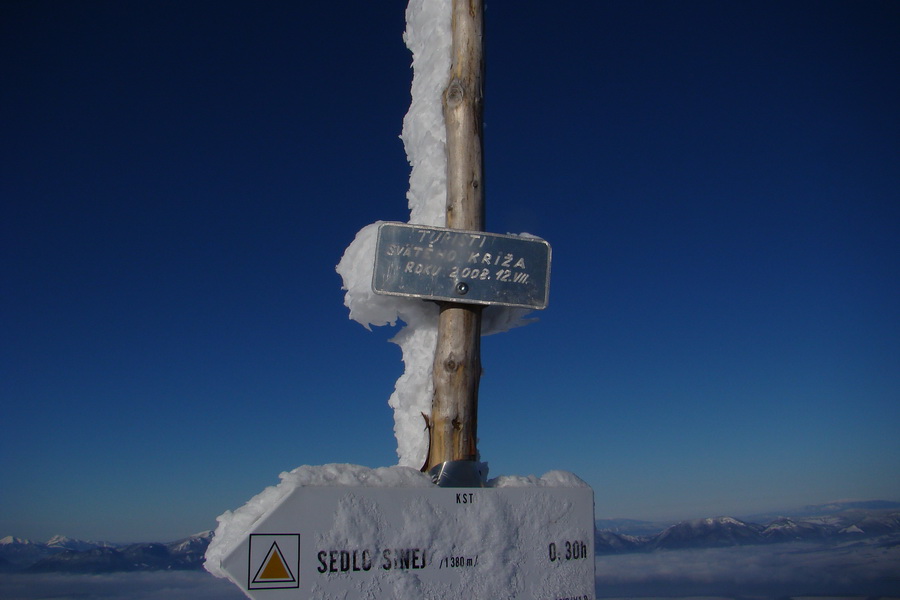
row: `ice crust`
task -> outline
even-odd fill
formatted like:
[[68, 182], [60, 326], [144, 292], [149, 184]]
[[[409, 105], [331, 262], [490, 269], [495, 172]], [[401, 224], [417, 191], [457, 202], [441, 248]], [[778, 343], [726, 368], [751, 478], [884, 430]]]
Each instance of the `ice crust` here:
[[[429, 476], [413, 468], [398, 466], [375, 468], [346, 464], [331, 464], [319, 466], [303, 466], [280, 474], [281, 483], [268, 487], [235, 511], [227, 511], [217, 518], [218, 525], [206, 553], [205, 569], [217, 577], [227, 578], [227, 574], [221, 569], [221, 561], [248, 536], [255, 524], [264, 516], [270, 513], [292, 492], [299, 487], [323, 486], [433, 488], [434, 484]], [[587, 487], [586, 483], [573, 474], [562, 471], [551, 471], [541, 477], [531, 476], [501, 476], [487, 482], [486, 487]], [[499, 522], [476, 524], [482, 533], [493, 530], [492, 535], [515, 535], [515, 532], [497, 532]], [[423, 521], [422, 527], [427, 527], [427, 521]]]
[[[404, 369], [388, 402], [394, 412], [398, 465], [421, 468], [428, 448], [422, 414], [430, 415], [433, 390], [431, 371], [437, 339], [438, 305], [419, 300], [377, 295], [371, 291], [378, 222], [362, 228], [345, 252], [337, 268], [346, 291], [344, 303], [350, 310], [350, 318], [369, 328], [373, 326], [396, 325], [398, 320], [406, 324], [390, 341], [400, 344]], [[404, 119], [401, 137], [411, 168], [410, 185], [407, 197], [411, 223], [432, 226], [445, 226], [446, 182], [447, 161], [445, 145], [446, 135], [440, 95], [448, 79], [451, 60], [451, 3], [443, 0], [410, 0], [406, 12], [407, 27], [403, 39], [412, 53], [413, 76], [410, 107]]]
[[[378, 226], [377, 222], [362, 228], [345, 252], [336, 269], [343, 279], [344, 303], [349, 309], [351, 318], [366, 327], [405, 324], [390, 341], [401, 346], [404, 369], [388, 402], [394, 413], [398, 465], [419, 468], [424, 464], [427, 451], [427, 437], [423, 415], [430, 415], [433, 392], [432, 367], [437, 340], [438, 305], [417, 299], [378, 295], [371, 291]], [[446, 136], [441, 97], [448, 80], [451, 63], [451, 2], [444, 0], [410, 0], [406, 12], [407, 26], [404, 39], [413, 56], [413, 76], [410, 107], [404, 119], [401, 136], [411, 168], [410, 185], [407, 197], [411, 223], [438, 227], [446, 225]], [[528, 309], [492, 306], [483, 311], [482, 330], [484, 336], [529, 323]]]
[[[262, 491], [237, 510], [224, 512], [218, 519], [218, 526], [206, 554], [205, 568], [216, 577], [227, 577], [220, 564], [249, 534], [260, 519], [273, 510], [300, 486], [356, 486], [430, 488], [434, 486], [430, 477], [420, 472], [427, 449], [427, 438], [422, 414], [430, 415], [433, 386], [431, 373], [437, 339], [438, 306], [434, 303], [421, 300], [373, 294], [372, 285], [378, 222], [362, 228], [345, 252], [336, 270], [341, 275], [346, 292], [344, 302], [349, 309], [351, 318], [366, 327], [405, 324], [390, 341], [400, 345], [405, 368], [388, 403], [394, 410], [399, 465], [374, 469], [356, 465], [338, 464], [302, 467], [280, 474], [281, 482]], [[410, 0], [406, 11], [407, 25], [404, 39], [413, 56], [413, 77], [410, 109], [403, 122], [402, 138], [411, 167], [410, 186], [407, 196], [411, 223], [429, 226], [445, 225], [446, 181], [445, 128], [441, 105], [441, 94], [446, 85], [450, 68], [451, 2], [444, 0]], [[541, 477], [498, 477], [488, 482], [487, 487], [525, 487], [530, 486], [583, 487], [586, 483], [570, 473], [553, 471]], [[483, 311], [482, 332], [486, 335], [528, 323], [528, 309], [489, 306]], [[498, 523], [471, 523], [482, 535], [489, 530], [493, 536], [516, 535], [515, 527], [504, 527]]]
[[218, 525], [206, 553], [205, 569], [217, 577], [227, 578], [227, 574], [220, 568], [220, 562], [239, 544], [245, 539], [257, 521], [277, 506], [296, 488], [307, 486], [361, 486], [384, 487], [434, 487], [430, 477], [415, 469], [403, 467], [388, 467], [373, 469], [357, 465], [341, 464], [331, 464], [320, 466], [303, 466], [280, 474], [281, 483], [268, 487], [252, 498], [242, 507], [234, 511], [227, 511], [217, 518]]

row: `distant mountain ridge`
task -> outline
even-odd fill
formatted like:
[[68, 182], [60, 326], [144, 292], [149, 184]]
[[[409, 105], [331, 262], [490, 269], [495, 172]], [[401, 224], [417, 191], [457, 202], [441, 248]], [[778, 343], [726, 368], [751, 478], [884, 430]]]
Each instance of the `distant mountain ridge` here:
[[56, 536], [45, 542], [36, 542], [10, 536], [0, 539], [0, 572], [16, 572], [39, 573], [58, 572], [92, 574], [127, 571], [188, 570], [200, 570], [202, 566], [206, 549], [212, 537], [212, 531], [205, 531], [174, 542], [164, 543], [145, 543], [117, 545], [106, 542], [93, 542]]
[[[900, 503], [879, 501], [865, 502], [854, 501], [812, 506], [760, 523], [729, 517], [719, 517], [689, 520], [667, 526], [652, 522], [627, 519], [606, 519], [596, 521], [595, 550], [596, 554], [615, 554], [696, 548], [706, 548], [802, 541], [835, 544], [873, 538], [884, 536], [887, 545], [900, 545]], [[55, 572], [94, 574], [127, 571], [200, 570], [213, 533], [206, 531], [173, 542], [118, 545], [105, 542], [94, 542], [55, 536], [46, 542], [36, 542], [11, 536], [0, 538], [0, 572], [50, 573]]]
[[98, 542], [79, 540], [59, 535], [55, 535], [46, 542], [46, 547], [62, 550], [80, 551], [89, 550], [98, 547], [115, 547], [115, 544], [107, 542]]
[[764, 524], [728, 517], [720, 517], [682, 521], [653, 534], [635, 536], [603, 527], [608, 521], [598, 521], [595, 537], [595, 553], [600, 554], [613, 554], [694, 548], [706, 548], [802, 541], [836, 544], [887, 535], [886, 544], [900, 544], [900, 503], [879, 501], [868, 502], [846, 502], [807, 507], [808, 516], [778, 517]]

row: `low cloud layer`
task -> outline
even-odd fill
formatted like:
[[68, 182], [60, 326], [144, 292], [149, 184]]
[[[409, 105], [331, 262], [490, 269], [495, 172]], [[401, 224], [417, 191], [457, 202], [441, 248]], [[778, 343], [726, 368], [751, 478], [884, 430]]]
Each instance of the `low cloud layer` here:
[[37, 600], [41, 599], [70, 600], [246, 600], [245, 595], [229, 582], [215, 578], [204, 572], [183, 572], [161, 572], [121, 573], [102, 575], [45, 574], [41, 575], [21, 574], [0, 575], [0, 597], [4, 600]]
[[794, 543], [787, 544], [673, 551], [605, 556], [596, 558], [597, 593], [599, 598], [665, 595], [717, 595], [732, 596], [751, 594], [774, 597], [793, 595], [900, 595], [900, 545], [851, 545], [832, 547]]
[[[812, 595], [885, 596], [900, 597], [900, 544], [856, 544], [828, 547], [810, 544], [787, 544], [673, 551], [602, 556], [596, 558], [597, 598], [617, 598], [698, 596], [731, 598], [750, 595], [766, 598]], [[244, 595], [229, 582], [215, 578], [204, 572], [142, 572], [104, 575], [28, 574], [0, 574], [0, 597], [4, 600], [38, 600], [50, 598], [57, 600], [244, 600]]]

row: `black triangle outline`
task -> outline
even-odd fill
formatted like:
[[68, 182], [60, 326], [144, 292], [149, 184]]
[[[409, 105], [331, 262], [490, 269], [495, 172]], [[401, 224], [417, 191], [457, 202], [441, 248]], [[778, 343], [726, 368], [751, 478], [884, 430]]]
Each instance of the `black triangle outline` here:
[[[272, 544], [253, 579], [251, 580], [251, 584], [264, 584], [287, 583], [296, 583], [297, 581], [290, 568], [290, 567], [278, 545], [276, 539]], [[269, 563], [272, 557], [273, 553], [277, 553], [282, 564], [290, 576], [290, 579], [259, 579], [261, 573]]]

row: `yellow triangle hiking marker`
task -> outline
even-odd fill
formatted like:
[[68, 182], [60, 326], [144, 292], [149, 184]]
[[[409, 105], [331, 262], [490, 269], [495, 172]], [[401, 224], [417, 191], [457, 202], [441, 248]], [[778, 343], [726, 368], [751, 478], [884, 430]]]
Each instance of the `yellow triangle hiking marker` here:
[[273, 543], [264, 560], [260, 569], [254, 578], [252, 583], [269, 583], [294, 582], [296, 581], [287, 564], [276, 541]]

